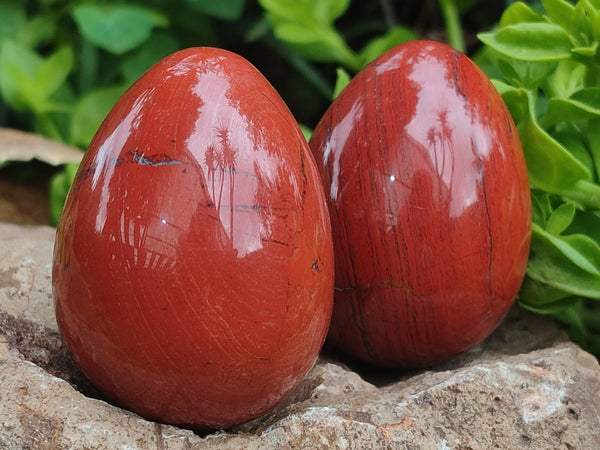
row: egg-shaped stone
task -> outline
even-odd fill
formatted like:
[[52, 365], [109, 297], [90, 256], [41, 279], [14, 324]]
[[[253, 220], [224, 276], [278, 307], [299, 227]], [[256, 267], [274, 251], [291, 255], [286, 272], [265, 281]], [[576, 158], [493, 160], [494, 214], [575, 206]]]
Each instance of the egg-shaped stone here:
[[164, 58], [139, 79], [113, 107], [93, 139], [73, 183], [58, 226], [54, 253], [53, 276], [56, 315], [62, 336], [77, 366], [109, 400], [151, 419], [196, 428], [222, 428], [249, 420], [270, 410], [298, 385], [316, 360], [326, 335], [332, 308], [333, 286], [333, 254], [330, 225], [323, 191], [312, 154], [291, 113], [271, 85], [248, 61], [228, 51], [211, 48], [190, 48]]
[[503, 101], [485, 74], [465, 55], [444, 44], [427, 41], [413, 41], [390, 50], [361, 71], [338, 96], [318, 124], [309, 143], [323, 179], [332, 224], [336, 264], [334, 309], [328, 341], [357, 358], [376, 365], [409, 368], [426, 366], [455, 356], [477, 345], [498, 325], [513, 303], [525, 273], [530, 242], [531, 210], [527, 171], [518, 133]]

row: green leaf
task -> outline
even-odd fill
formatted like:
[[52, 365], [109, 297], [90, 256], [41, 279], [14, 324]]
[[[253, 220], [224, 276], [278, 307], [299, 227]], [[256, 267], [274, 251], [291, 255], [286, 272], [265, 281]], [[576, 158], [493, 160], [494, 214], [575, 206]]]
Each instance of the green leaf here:
[[302, 24], [292, 23], [281, 23], [276, 29], [275, 33], [278, 38], [291, 44], [307, 44], [312, 45], [317, 43], [324, 38], [319, 35], [320, 33]]
[[582, 346], [586, 344], [588, 340], [588, 332], [582, 319], [581, 312], [584, 308], [580, 305], [576, 306], [574, 305], [552, 316], [561, 324], [566, 327], [566, 331], [570, 339]]
[[167, 18], [161, 14], [142, 6], [122, 4], [108, 4], [104, 5], [92, 4], [80, 4], [73, 9], [72, 15], [82, 35], [91, 42], [97, 46], [115, 54], [122, 54], [137, 47], [149, 38], [152, 30], [156, 26], [163, 27], [168, 24]]
[[556, 66], [556, 62], [534, 61], [505, 60], [500, 58], [497, 61], [498, 66], [506, 80], [515, 86], [531, 89], [536, 89], [547, 76], [555, 70]]
[[313, 130], [307, 126], [302, 124], [299, 124], [299, 127], [306, 141], [308, 142], [312, 136]]
[[118, 86], [114, 87], [97, 89], [84, 96], [76, 103], [71, 124], [71, 144], [84, 148], [87, 148], [100, 125], [110, 110], [125, 91], [125, 86]]
[[543, 17], [526, 4], [522, 2], [515, 2], [504, 11], [499, 22], [499, 27], [501, 28], [512, 25], [527, 22], [543, 22], [545, 21]]
[[292, 22], [303, 23], [307, 25], [312, 21], [317, 24], [329, 26], [346, 11], [350, 3], [350, 0], [259, 0], [259, 3], [270, 17], [270, 21], [277, 23], [280, 22]]
[[523, 281], [518, 295], [520, 304], [528, 309], [533, 310], [539, 313], [549, 314], [567, 306], [571, 306], [573, 302], [581, 297], [575, 297], [570, 293], [559, 288], [554, 287], [526, 276]]
[[544, 230], [535, 224], [532, 224], [532, 236], [535, 235], [537, 239], [542, 239], [549, 243], [572, 263], [592, 275], [599, 276], [598, 281], [600, 284], [600, 248], [594, 240], [583, 234], [560, 236], [554, 235]]
[[5, 40], [0, 48], [0, 91], [5, 101], [15, 109], [21, 111], [33, 110], [46, 99], [40, 99], [40, 93], [35, 83], [36, 76], [43, 62], [42, 58], [35, 52], [14, 42], [9, 40]]
[[259, 0], [273, 29], [275, 36], [306, 58], [323, 62], [336, 62], [354, 71], [358, 71], [362, 67], [360, 59], [348, 46], [343, 38], [333, 26], [333, 22], [348, 6], [348, 0]]
[[58, 50], [45, 60], [39, 68], [34, 81], [42, 92], [44, 97], [49, 98], [52, 93], [54, 93], [65, 80], [73, 68], [74, 58], [73, 52], [70, 46], [65, 46]]
[[26, 13], [24, 3], [18, 0], [5, 0], [0, 3], [0, 43], [6, 38], [12, 38], [16, 35], [18, 31], [26, 21]]
[[[497, 91], [502, 95], [505, 95], [506, 93], [515, 92], [523, 92], [523, 95], [526, 95], [526, 90], [519, 88], [517, 88], [503, 81], [496, 79], [491, 79], [492, 83]], [[526, 97], [524, 97], [525, 99], [526, 101]]]
[[181, 47], [179, 43], [173, 35], [165, 33], [153, 33], [153, 35], [143, 44], [124, 60], [121, 66], [121, 72], [125, 80], [126, 84], [131, 84], [137, 80], [142, 74], [161, 59], [176, 51]]
[[50, 207], [51, 221], [53, 225], [57, 224], [60, 218], [61, 212], [69, 190], [77, 171], [79, 165], [74, 163], [66, 164], [63, 169], [55, 174], [50, 181]]
[[571, 27], [572, 19], [575, 9], [575, 7], [570, 3], [564, 0], [542, 0], [542, 3], [550, 20], [563, 28], [567, 32], [571, 33]]
[[313, 29], [307, 28], [302, 25], [293, 23], [286, 23], [279, 26], [275, 29], [275, 35], [281, 40], [285, 42], [289, 45], [301, 55], [309, 59], [321, 62], [338, 62], [353, 70], [359, 70], [361, 66], [360, 61], [346, 45], [342, 37], [336, 32], [326, 29]]
[[562, 60], [556, 65], [554, 72], [550, 73], [545, 81], [542, 85], [543, 90], [548, 97], [569, 98], [576, 92], [584, 88], [585, 84], [586, 66], [578, 62], [567, 60]]
[[570, 33], [577, 43], [577, 47], [587, 47], [593, 44], [595, 38], [594, 25], [597, 21], [598, 15], [597, 9], [586, 0], [579, 0], [576, 5], [571, 18]]
[[532, 206], [532, 220], [540, 226], [545, 227], [548, 219], [552, 213], [552, 207], [550, 199], [550, 196], [547, 192], [534, 189], [531, 190]]
[[77, 79], [77, 86], [80, 93], [83, 94], [87, 92], [97, 84], [97, 80], [100, 62], [100, 50], [90, 42], [82, 38], [77, 58], [78, 62]]
[[496, 89], [501, 95], [511, 114], [515, 123], [519, 123], [523, 117], [529, 114], [528, 97], [529, 93], [526, 89], [520, 88], [516, 88], [513, 86], [498, 80], [492, 80], [492, 83]]
[[345, 13], [348, 8], [350, 4], [350, 0], [312, 0], [310, 3], [312, 4], [315, 11], [315, 15], [324, 22], [331, 23]]
[[588, 236], [596, 242], [600, 244], [600, 216], [598, 215], [598, 211], [591, 211], [578, 211], [576, 215], [566, 231], [567, 234], [583, 234]]
[[554, 235], [559, 235], [570, 225], [574, 218], [577, 210], [575, 202], [566, 202], [555, 209], [550, 216], [545, 227], [546, 231]]
[[65, 81], [73, 65], [73, 55], [70, 47], [64, 47], [53, 54], [45, 60], [35, 52], [12, 41], [5, 40], [0, 49], [0, 91], [5, 99], [13, 108], [23, 111], [32, 111], [38, 113], [53, 111], [65, 111], [69, 108], [59, 103], [51, 101], [50, 97]]
[[553, 133], [553, 137], [574, 157], [584, 166], [590, 175], [587, 181], [596, 181], [595, 174], [595, 167], [593, 159], [585, 140], [585, 136], [582, 135], [581, 131], [570, 123], [567, 123], [560, 127], [555, 131]]
[[572, 235], [562, 236], [561, 240], [564, 244], [563, 252], [567, 255], [571, 257], [574, 262], [583, 269], [600, 276], [600, 248], [594, 240], [583, 234], [579, 234], [577, 235]]
[[589, 121], [587, 129], [587, 141], [594, 164], [596, 172], [596, 178], [600, 180], [600, 119], [594, 119]]
[[594, 42], [596, 42], [600, 41], [600, 14], [598, 14], [595, 21], [592, 25], [592, 35]]
[[579, 90], [575, 92], [571, 95], [571, 99], [579, 104], [583, 105], [591, 111], [600, 111], [600, 87], [588, 87]]
[[345, 69], [338, 67], [336, 72], [337, 76], [336, 83], [334, 88], [332, 100], [335, 99], [351, 80], [351, 77]]
[[600, 208], [600, 185], [588, 180], [583, 179], [576, 181], [570, 190], [565, 190], [562, 195], [573, 200], [585, 207]]
[[[532, 228], [532, 245], [527, 270], [527, 274], [533, 279], [559, 289], [578, 295], [594, 298], [600, 298], [600, 276], [596, 275], [597, 270], [591, 262], [568, 245], [542, 230], [534, 224]], [[591, 270], [586, 270], [580, 266], [584, 265]]]
[[598, 337], [590, 334], [591, 326], [589, 329], [586, 323], [592, 317], [591, 321], [596, 320], [592, 311], [585, 307], [588, 303], [581, 296], [570, 296], [553, 303], [537, 306], [533, 306], [521, 301], [520, 303], [522, 307], [535, 313], [547, 315], [553, 317], [567, 333], [570, 339], [588, 351], [596, 354], [600, 351]]
[[310, 13], [320, 24], [331, 24], [345, 12], [350, 4], [350, 0], [293, 0], [304, 5], [301, 7]]
[[0, 91], [5, 100], [14, 108], [21, 111], [32, 111], [39, 114], [54, 111], [68, 111], [68, 106], [52, 100], [51, 96], [58, 90], [65, 81], [73, 66], [73, 55], [70, 47], [63, 47], [45, 59], [40, 56], [35, 52], [21, 45], [6, 39], [0, 48]]
[[397, 26], [388, 31], [385, 35], [374, 39], [368, 42], [359, 54], [363, 66], [365, 66], [388, 50], [402, 43], [417, 39], [417, 35], [410, 29], [403, 27]]
[[276, 0], [258, 0], [259, 3], [269, 17], [269, 21], [274, 25], [285, 22], [304, 21], [307, 19], [301, 16], [306, 16], [305, 6], [304, 2], [294, 2], [287, 0], [282, 1]]
[[202, 13], [219, 19], [231, 21], [239, 19], [243, 12], [245, 4], [245, 0], [221, 0], [217, 1], [211, 0], [185, 0], [185, 2], [195, 10]]
[[[552, 292], [551, 290], [543, 290], [527, 292], [529, 289], [522, 290], [528, 296], [524, 299], [519, 298], [519, 305], [530, 311], [538, 314], [555, 316], [556, 315], [564, 315], [566, 311], [570, 311], [574, 307], [580, 304], [583, 299], [579, 296], [572, 296], [567, 293], [562, 293], [566, 297], [555, 299], [547, 295]], [[550, 300], [546, 303], [538, 305], [530, 301], [530, 299], [540, 299], [544, 296], [548, 296]], [[527, 280], [531, 280], [529, 277]]]
[[503, 76], [497, 66], [498, 54], [489, 47], [485, 46], [481, 46], [481, 48], [471, 55], [471, 59], [481, 68], [490, 79], [499, 79]]
[[590, 174], [586, 168], [575, 158], [558, 142], [539, 126], [535, 117], [535, 112], [533, 95], [529, 92], [528, 99], [529, 113], [517, 124], [526, 159], [531, 186], [533, 187], [555, 193], [571, 192], [576, 182], [580, 180], [589, 180]]
[[548, 106], [546, 111], [540, 121], [542, 125], [546, 128], [558, 122], [565, 121], [573, 121], [588, 120], [593, 118], [600, 117], [600, 104], [598, 104], [592, 99], [585, 99], [588, 101], [580, 101], [573, 99], [551, 98], [548, 102]]
[[34, 48], [45, 42], [51, 42], [57, 30], [58, 26], [56, 20], [56, 14], [48, 13], [36, 16], [21, 26], [15, 36], [15, 40], [27, 47]]
[[537, 22], [535, 23], [521, 23], [507, 26], [492, 33], [482, 33], [478, 34], [479, 39], [499, 53], [518, 60], [529, 61], [555, 61], [569, 58], [571, 54], [571, 41], [567, 32], [557, 25], [546, 23]]
[[596, 54], [598, 47], [598, 43], [599, 42], [595, 41], [590, 44], [585, 46], [576, 46], [571, 49], [572, 52], [582, 56], [588, 57], [592, 57]]

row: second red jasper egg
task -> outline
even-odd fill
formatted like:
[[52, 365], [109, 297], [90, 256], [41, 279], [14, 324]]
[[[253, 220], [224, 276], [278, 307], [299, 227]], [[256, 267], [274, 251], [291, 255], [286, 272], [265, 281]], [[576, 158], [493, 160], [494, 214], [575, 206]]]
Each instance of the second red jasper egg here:
[[528, 178], [518, 134], [503, 101], [483, 72], [464, 55], [444, 44], [417, 40], [392, 49], [361, 71], [335, 100], [317, 126], [310, 142], [324, 182], [332, 224], [336, 263], [336, 292], [329, 340], [338, 347], [366, 362], [391, 367], [418, 367], [438, 362], [466, 351], [484, 339], [502, 320], [516, 297], [525, 272], [530, 239], [531, 212]]

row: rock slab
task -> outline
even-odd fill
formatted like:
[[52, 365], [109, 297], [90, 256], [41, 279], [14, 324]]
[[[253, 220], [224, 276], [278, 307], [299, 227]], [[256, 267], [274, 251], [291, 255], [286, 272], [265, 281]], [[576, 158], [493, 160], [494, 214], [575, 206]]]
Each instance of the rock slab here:
[[600, 368], [596, 359], [566, 339], [550, 321], [515, 308], [497, 330], [477, 348], [443, 365], [412, 373], [381, 371], [354, 365], [327, 349], [299, 387], [273, 411], [260, 418], [232, 429], [206, 434], [152, 422], [104, 401], [73, 365], [62, 343], [54, 317], [51, 286], [51, 265], [54, 229], [49, 227], [25, 227], [0, 222], [0, 449], [63, 449], [78, 448], [101, 449], [266, 449], [270, 448], [311, 449], [328, 448], [453, 449], [527, 448], [534, 449], [600, 449]]

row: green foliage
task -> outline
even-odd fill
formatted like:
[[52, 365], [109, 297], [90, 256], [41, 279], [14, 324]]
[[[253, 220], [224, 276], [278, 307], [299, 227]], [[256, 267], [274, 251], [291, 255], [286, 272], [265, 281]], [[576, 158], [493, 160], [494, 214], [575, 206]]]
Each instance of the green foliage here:
[[213, 0], [186, 0], [185, 3], [195, 10], [206, 15], [217, 18], [231, 21], [239, 19], [243, 11], [245, 4], [245, 0], [221, 0], [217, 1]]
[[[216, 2], [203, 0], [145, 1], [122, 2], [117, 0], [97, 3], [77, 0], [32, 1], [2, 0], [0, 7], [0, 110], [8, 113], [8, 117], [28, 123], [30, 130], [83, 149], [87, 147], [100, 124], [115, 102], [138, 77], [161, 58], [185, 46], [200, 45], [218, 45], [211, 27], [212, 20], [230, 21], [239, 19], [246, 4], [246, 0], [223, 0]], [[50, 196], [52, 222], [56, 223], [74, 173], [73, 166], [67, 166], [51, 181]]]
[[362, 49], [359, 54], [359, 56], [361, 67], [369, 63], [388, 50], [401, 43], [410, 41], [416, 39], [417, 35], [411, 30], [401, 26], [397, 26], [389, 29], [384, 35], [375, 38], [368, 42]]
[[[208, 45], [229, 48], [240, 53], [240, 46], [251, 45], [259, 41], [292, 69], [293, 94], [304, 97], [298, 102], [317, 117], [333, 96], [336, 65], [341, 76], [335, 84], [336, 93], [344, 87], [353, 73], [394, 45], [418, 37], [410, 29], [388, 21], [378, 6], [378, 20], [369, 19], [366, 29], [354, 25], [352, 47], [345, 33], [336, 28], [335, 23], [349, 10], [350, 0], [260, 0], [258, 4], [241, 0], [174, 0], [167, 2], [160, 0], [109, 0], [102, 2], [79, 0], [1, 0], [0, 6], [0, 121], [8, 119], [8, 125], [27, 129], [85, 150], [107, 112], [128, 86], [161, 58], [183, 47]], [[65, 182], [71, 179], [66, 167], [51, 184], [51, 208], [55, 224], [66, 193]], [[335, 69], [328, 74], [326, 65]], [[475, 3], [469, 0], [460, 3]]]
[[506, 9], [496, 31], [478, 34], [481, 41], [494, 52], [495, 72], [501, 79], [495, 81], [516, 123], [526, 157], [532, 191], [533, 212], [532, 243], [526, 278], [519, 294], [519, 301], [525, 307], [538, 313], [551, 315], [564, 324], [573, 339], [585, 348], [600, 355], [600, 327], [598, 302], [600, 295], [600, 55], [597, 48], [600, 37], [600, 2], [580, 0], [575, 4], [562, 0], [543, 0], [539, 13], [520, 1]]
[[167, 26], [168, 20], [164, 15], [145, 7], [135, 5], [119, 4], [81, 4], [74, 7], [71, 14], [82, 36], [94, 45], [111, 53], [119, 55], [137, 47], [149, 38], [154, 27], [159, 26]]
[[448, 43], [460, 51], [465, 52], [466, 48], [459, 19], [459, 9], [462, 5], [463, 7], [471, 5], [465, 5], [465, 2], [449, 0], [439, 0], [439, 3], [446, 22], [446, 28], [448, 36]]
[[73, 66], [73, 53], [70, 47], [64, 47], [58, 50], [47, 58], [42, 58], [35, 52], [16, 42], [6, 39], [0, 48], [0, 91], [8, 103], [18, 110], [31, 110], [38, 114], [47, 112], [64, 110], [69, 108], [51, 100], [52, 96], [62, 84]]
[[50, 212], [51, 218], [54, 223], [58, 222], [66, 196], [75, 177], [78, 168], [77, 164], [70, 163], [65, 165], [64, 169], [58, 173], [51, 179], [50, 194]]
[[345, 13], [350, 4], [350, 0], [259, 0], [260, 5], [264, 8], [268, 20], [272, 27], [276, 37], [301, 55], [311, 60], [322, 62], [334, 62], [353, 72], [357, 72], [373, 59], [394, 46], [417, 37], [415, 33], [406, 27], [398, 26], [392, 27], [383, 35], [375, 38], [367, 43], [361, 51], [357, 52], [351, 49], [343, 36], [336, 28], [334, 22]]
[[78, 100], [74, 105], [69, 138], [70, 142], [81, 147], [85, 147], [89, 144], [106, 114], [124, 92], [124, 86], [117, 86], [94, 89], [90, 91]]
[[338, 66], [337, 73], [337, 77], [336, 82], [333, 93], [332, 99], [335, 99], [344, 88], [351, 80], [351, 75], [343, 68]]
[[355, 71], [360, 70], [361, 64], [358, 56], [349, 48], [344, 39], [336, 30], [333, 23], [349, 7], [349, 0], [259, 0], [260, 5], [265, 9], [268, 19], [272, 26], [276, 37], [287, 44], [303, 56], [318, 61], [335, 61]]

